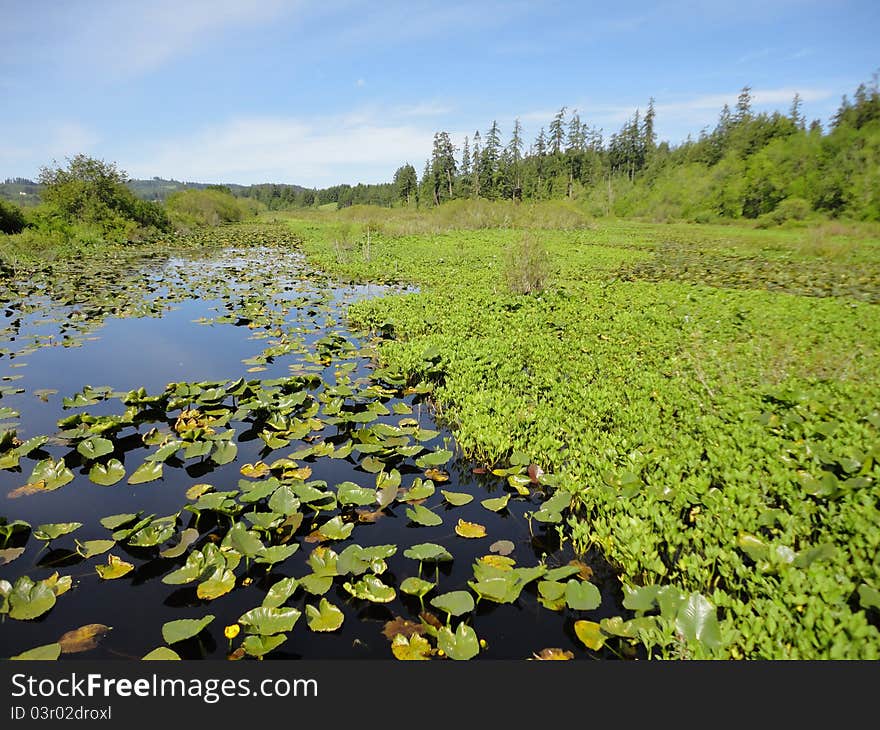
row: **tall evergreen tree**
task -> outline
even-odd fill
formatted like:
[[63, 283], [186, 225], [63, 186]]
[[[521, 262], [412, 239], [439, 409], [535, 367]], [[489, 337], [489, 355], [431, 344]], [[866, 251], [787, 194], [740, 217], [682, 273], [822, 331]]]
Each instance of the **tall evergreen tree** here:
[[562, 151], [564, 140], [564, 119], [566, 110], [566, 106], [562, 106], [552, 121], [549, 128], [550, 140], [549, 145], [551, 154], [557, 155]]

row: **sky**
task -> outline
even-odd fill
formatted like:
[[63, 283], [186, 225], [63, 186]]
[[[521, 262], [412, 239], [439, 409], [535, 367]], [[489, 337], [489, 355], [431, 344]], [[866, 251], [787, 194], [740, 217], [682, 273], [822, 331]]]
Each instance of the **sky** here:
[[879, 0], [707, 0], [642, 2], [538, 1], [357, 2], [341, 0], [0, 0], [0, 177], [36, 177], [40, 167], [82, 153], [114, 162], [134, 178], [160, 177], [213, 183], [294, 183], [310, 187], [389, 181], [399, 165], [410, 161], [421, 173], [436, 131], [448, 131], [456, 144], [497, 120], [505, 142], [518, 117], [528, 145], [562, 105], [608, 136], [654, 97], [658, 138], [677, 144], [714, 125], [724, 102], [733, 106], [742, 87], [751, 86], [755, 111], [788, 110], [797, 91], [806, 117], [827, 123], [842, 98], [880, 69]]

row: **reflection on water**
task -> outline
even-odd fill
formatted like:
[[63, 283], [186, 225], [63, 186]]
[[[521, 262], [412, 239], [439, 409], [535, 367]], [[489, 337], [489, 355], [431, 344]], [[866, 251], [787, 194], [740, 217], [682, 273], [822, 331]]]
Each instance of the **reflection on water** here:
[[[64, 409], [61, 401], [89, 384], [123, 392], [141, 387], [158, 394], [171, 382], [282, 378], [301, 372], [318, 373], [323, 381], [313, 392], [336, 385], [341, 365], [351, 365], [344, 382], [368, 382], [373, 367], [366, 340], [347, 330], [341, 320], [346, 303], [387, 292], [381, 285], [336, 287], [322, 275], [305, 271], [297, 254], [259, 249], [238, 249], [211, 260], [172, 259], [143, 269], [145, 316], [89, 320], [72, 346], [62, 346], [74, 307], [44, 299], [6, 308], [6, 320], [17, 322], [3, 346], [10, 350], [0, 363], [6, 389], [0, 404], [19, 412], [17, 431], [20, 438], [59, 432], [57, 422], [79, 409]], [[42, 580], [56, 571], [73, 577], [74, 589], [59, 598], [55, 608], [34, 621], [6, 621], [0, 629], [0, 656], [6, 657], [51, 641], [83, 624], [100, 623], [114, 627], [97, 649], [73, 658], [138, 658], [162, 643], [161, 625], [169, 620], [215, 615], [209, 630], [174, 647], [185, 658], [223, 658], [228, 648], [222, 629], [262, 601], [268, 588], [280, 578], [310, 573], [306, 560], [314, 545], [307, 542], [308, 523], [297, 534], [300, 550], [270, 571], [258, 565], [239, 568], [236, 589], [213, 602], [198, 599], [195, 585], [165, 585], [160, 578], [183, 565], [187, 555], [172, 559], [158, 557], [158, 549], [118, 545], [111, 551], [136, 567], [121, 580], [100, 580], [93, 567], [106, 556], [84, 560], [73, 551], [75, 542], [109, 537], [97, 520], [118, 513], [175, 514], [188, 502], [185, 492], [196, 483], [209, 482], [218, 491], [237, 489], [241, 464], [275, 460], [308, 444], [302, 440], [271, 452], [244, 421], [231, 421], [239, 451], [236, 460], [220, 467], [208, 460], [168, 459], [161, 480], [138, 485], [99, 486], [88, 479], [87, 470], [68, 445], [53, 439], [42, 450], [54, 459], [65, 457], [76, 478], [58, 491], [5, 500], [0, 515], [33, 524], [79, 521], [84, 526], [44, 547], [31, 536], [21, 558], [0, 568], [0, 577], [13, 582], [20, 574]], [[424, 542], [440, 543], [454, 555], [454, 562], [424, 567], [423, 578], [440, 581], [437, 592], [467, 589], [475, 559], [486, 554], [493, 540], [508, 539], [516, 545], [511, 557], [524, 567], [542, 560], [555, 567], [573, 558], [568, 545], [560, 547], [556, 528], [529, 521], [524, 514], [537, 508], [538, 498], [510, 500], [507, 508], [495, 514], [480, 506], [480, 500], [506, 493], [503, 478], [473, 472], [467, 461], [457, 460], [446, 466], [451, 479], [438, 487], [477, 496], [468, 506], [450, 507], [438, 491], [423, 504], [444, 518], [438, 527], [417, 527], [405, 516], [405, 504], [395, 504], [372, 523], [359, 524], [351, 538], [331, 545], [338, 552], [348, 545], [399, 545], [381, 579], [394, 586], [419, 571], [418, 563], [402, 556], [406, 546]], [[390, 604], [373, 604], [351, 598], [337, 578], [326, 597], [346, 615], [341, 631], [315, 634], [306, 627], [305, 616], [270, 658], [390, 658], [389, 641], [381, 634], [385, 623], [398, 616], [418, 621], [420, 600], [399, 592]], [[489, 647], [480, 656], [491, 658], [525, 658], [546, 647], [560, 647], [587, 656], [572, 630], [574, 613], [548, 611], [537, 602], [535, 584], [528, 585], [515, 605], [480, 602], [471, 623]], [[372, 489], [376, 479], [354, 460], [307, 457], [302, 463], [312, 468], [311, 478], [335, 485], [348, 480]], [[417, 393], [385, 403], [392, 412], [377, 421], [398, 424], [393, 406], [405, 403], [421, 428], [440, 431], [425, 447], [454, 449], [454, 438], [434, 421], [429, 406]], [[141, 438], [143, 430], [128, 428], [117, 434], [114, 454], [130, 474], [150, 451]], [[602, 587], [603, 605], [585, 616], [593, 620], [622, 613], [615, 579], [593, 555], [594, 580]], [[0, 493], [6, 494], [25, 483], [37, 456], [32, 456], [17, 469], [0, 471]], [[316, 355], [318, 344], [334, 333], [355, 347], [322, 362]], [[465, 541], [453, 529], [459, 518], [485, 525], [489, 538]], [[110, 398], [85, 408], [91, 415], [120, 414], [125, 406]], [[342, 445], [349, 437], [341, 427], [327, 426], [321, 434], [325, 441]], [[201, 516], [199, 547], [211, 540], [215, 517]], [[318, 599], [299, 590], [287, 603], [301, 609]], [[404, 486], [424, 473], [412, 467], [402, 470]], [[195, 525], [195, 515], [181, 511], [181, 528]], [[281, 353], [264, 356], [268, 347]]]

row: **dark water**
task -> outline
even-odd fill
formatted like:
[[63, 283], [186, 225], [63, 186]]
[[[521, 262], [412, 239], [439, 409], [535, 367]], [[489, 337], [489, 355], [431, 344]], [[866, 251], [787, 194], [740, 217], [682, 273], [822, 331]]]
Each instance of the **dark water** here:
[[[161, 316], [108, 318], [85, 335], [77, 347], [45, 346], [20, 354], [29, 343], [50, 343], [59, 323], [72, 308], [43, 302], [37, 312], [7, 315], [20, 318], [14, 342], [0, 343], [15, 352], [0, 359], [0, 376], [24, 376], [2, 384], [25, 389], [23, 393], [4, 393], [0, 405], [20, 411], [17, 428], [20, 439], [58, 432], [57, 421], [78, 409], [63, 409], [61, 400], [88, 385], [122, 391], [143, 387], [151, 394], [161, 392], [169, 382], [277, 378], [307, 371], [319, 373], [325, 384], [334, 384], [339, 364], [354, 363], [349, 379], [369, 379], [375, 364], [363, 349], [324, 366], [313, 361], [315, 343], [330, 333], [340, 334], [360, 349], [370, 343], [344, 327], [344, 311], [348, 302], [385, 293], [384, 287], [342, 287], [306, 271], [292, 254], [256, 250], [231, 251], [217, 260], [173, 261], [143, 269], [144, 298], [169, 307]], [[219, 491], [237, 488], [241, 465], [264, 459], [268, 463], [308, 444], [300, 441], [270, 452], [242, 421], [227, 425], [236, 429], [237, 459], [228, 465], [169, 459], [161, 480], [135, 486], [122, 481], [109, 488], [92, 483], [69, 445], [51, 442], [42, 449], [56, 459], [65, 455], [77, 478], [57, 491], [3, 500], [0, 516], [33, 524], [79, 521], [83, 527], [52, 542], [47, 550], [33, 536], [13, 544], [27, 547], [22, 557], [0, 568], [0, 577], [12, 582], [22, 574], [40, 580], [56, 572], [73, 577], [74, 588], [60, 597], [52, 610], [35, 620], [18, 622], [7, 617], [0, 628], [0, 656], [5, 657], [57, 640], [62, 634], [85, 624], [99, 623], [114, 627], [95, 650], [61, 658], [138, 658], [163, 643], [161, 628], [166, 621], [215, 614], [216, 620], [195, 638], [173, 645], [184, 658], [224, 658], [229, 647], [222, 628], [261, 603], [267, 589], [280, 578], [311, 573], [306, 560], [314, 545], [306, 541], [311, 514], [296, 536], [300, 550], [268, 573], [265, 565], [238, 566], [236, 588], [212, 602], [198, 599], [195, 585], [164, 585], [160, 578], [184, 564], [186, 554], [176, 559], [160, 558], [157, 548], [133, 548], [120, 543], [110, 551], [135, 565], [135, 570], [118, 580], [100, 580], [94, 568], [107, 554], [84, 560], [73, 551], [74, 540], [109, 539], [98, 519], [119, 513], [175, 514], [188, 502], [184, 492], [196, 483], [209, 482]], [[351, 539], [328, 544], [338, 553], [350, 544], [399, 546], [381, 580], [397, 588], [404, 578], [418, 574], [418, 563], [402, 555], [412, 543], [435, 542], [445, 546], [455, 559], [438, 567], [439, 586], [425, 598], [425, 606], [438, 593], [466, 589], [475, 562], [495, 540], [512, 540], [517, 565], [563, 565], [574, 557], [568, 544], [560, 546], [556, 527], [528, 521], [524, 513], [538, 509], [539, 500], [514, 497], [500, 514], [483, 509], [479, 500], [506, 494], [504, 478], [473, 472], [473, 464], [458, 458], [446, 466], [450, 478], [423, 504], [444, 517], [442, 526], [416, 526], [404, 514], [407, 505], [396, 503], [374, 524], [357, 524]], [[537, 602], [537, 581], [528, 585], [516, 603], [504, 606], [481, 600], [469, 622], [487, 645], [480, 658], [526, 658], [546, 647], [567, 648], [579, 658], [595, 657], [574, 637], [573, 621], [623, 615], [616, 579], [596, 556], [587, 556], [604, 601], [597, 611], [550, 611]], [[373, 604], [350, 597], [338, 577], [325, 597], [346, 615], [341, 629], [331, 633], [312, 633], [303, 614], [286, 641], [268, 659], [391, 658], [389, 643], [382, 633], [385, 622], [399, 616], [418, 622], [419, 600], [399, 592], [390, 604]], [[263, 298], [277, 313], [273, 330], [295, 333], [303, 351], [272, 358], [256, 372], [247, 361], [267, 346], [266, 328], [248, 328], [242, 301]], [[374, 489], [376, 476], [361, 469], [355, 459], [309, 458], [313, 479], [333, 485], [349, 480]], [[424, 447], [456, 449], [453, 434], [437, 425], [423, 396], [411, 395], [386, 402], [388, 409], [399, 399], [411, 406], [420, 427], [441, 432]], [[118, 434], [115, 453], [130, 474], [153, 448], [144, 445], [137, 430], [130, 428]], [[24, 484], [37, 457], [32, 455], [18, 469], [0, 471], [0, 496]], [[458, 518], [486, 525], [488, 538], [465, 540], [453, 532]], [[464, 507], [449, 507], [439, 489], [471, 493], [477, 498]], [[110, 398], [83, 409], [94, 415], [121, 413], [125, 406]], [[299, 589], [286, 604], [300, 609], [320, 599]], [[201, 517], [199, 547], [211, 538], [212, 517]], [[327, 426], [321, 436], [329, 442], [343, 438], [335, 426]], [[402, 474], [404, 487], [423, 473], [414, 468]], [[178, 529], [194, 525], [193, 515], [183, 510]], [[395, 425], [403, 416], [390, 414], [378, 420]], [[434, 580], [435, 567], [425, 564], [423, 578]], [[41, 388], [59, 391], [38, 398]], [[221, 316], [231, 321], [203, 323]]]

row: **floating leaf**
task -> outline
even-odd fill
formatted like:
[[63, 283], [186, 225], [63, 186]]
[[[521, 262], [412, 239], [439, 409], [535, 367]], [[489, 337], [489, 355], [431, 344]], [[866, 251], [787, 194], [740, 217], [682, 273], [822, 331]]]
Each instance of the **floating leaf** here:
[[460, 536], [466, 538], [481, 538], [486, 536], [486, 530], [484, 526], [477, 523], [468, 522], [461, 519], [460, 518], [455, 528], [455, 532]]
[[571, 580], [565, 584], [565, 601], [569, 608], [576, 610], [595, 610], [601, 603], [601, 595], [599, 590], [593, 583]]
[[35, 582], [27, 576], [20, 576], [11, 587], [7, 582], [6, 584], [10, 589], [6, 596], [10, 617], [17, 620], [29, 620], [37, 618], [51, 609], [55, 604], [57, 594], [48, 580], [43, 580]]
[[161, 630], [164, 641], [168, 644], [176, 643], [194, 637], [210, 624], [216, 617], [212, 614], [208, 614], [199, 619], [180, 619], [167, 622], [163, 625]]
[[163, 474], [163, 462], [145, 462], [133, 472], [128, 479], [128, 483], [133, 485], [147, 483], [162, 478]]
[[117, 459], [111, 458], [106, 464], [96, 463], [91, 466], [89, 473], [89, 478], [92, 482], [101, 486], [112, 486], [121, 480], [125, 475], [125, 469], [122, 463]]
[[77, 446], [77, 451], [86, 459], [93, 460], [113, 452], [114, 448], [113, 442], [108, 439], [96, 436], [91, 436], [81, 441]]
[[195, 484], [186, 491], [185, 495], [188, 500], [196, 500], [204, 494], [214, 488], [213, 485], [205, 483], [198, 484]]
[[113, 515], [105, 517], [99, 520], [102, 526], [109, 530], [114, 530], [137, 519], [143, 513], [139, 512], [140, 513], [129, 513]]
[[321, 576], [313, 573], [305, 576], [299, 579], [299, 584], [308, 592], [314, 595], [323, 595], [329, 590], [333, 582], [333, 576]]
[[425, 507], [421, 505], [415, 505], [406, 509], [406, 516], [414, 523], [426, 526], [436, 526], [443, 523], [442, 518], [438, 515]]
[[390, 642], [398, 635], [402, 635], [406, 637], [416, 634], [421, 634], [426, 630], [424, 624], [411, 621], [396, 615], [394, 619], [385, 623], [383, 629], [383, 634]]
[[372, 504], [376, 501], [376, 491], [371, 489], [364, 488], [350, 481], [340, 483], [337, 487], [337, 498], [340, 505], [353, 505], [364, 506]]
[[249, 656], [261, 657], [273, 650], [283, 643], [287, 638], [286, 634], [282, 633], [275, 635], [256, 635], [248, 636], [242, 643], [242, 648]]
[[213, 462], [219, 465], [224, 465], [232, 462], [236, 458], [238, 451], [237, 445], [231, 441], [224, 441], [216, 443], [210, 458]]
[[38, 525], [33, 531], [33, 536], [38, 539], [48, 541], [54, 540], [59, 537], [73, 532], [81, 527], [83, 523], [75, 522], [68, 523], [53, 523]]
[[326, 598], [322, 598], [318, 607], [311, 605], [305, 607], [308, 625], [311, 630], [317, 632], [331, 632], [340, 628], [344, 620], [344, 614], [339, 608], [329, 603]]
[[242, 625], [248, 634], [271, 635], [291, 631], [301, 615], [301, 611], [290, 607], [268, 607], [262, 606], [247, 611], [239, 617], [238, 623]]
[[164, 558], [176, 558], [184, 554], [189, 547], [199, 538], [199, 531], [193, 528], [187, 528], [181, 532], [179, 543], [160, 552], [160, 556]]
[[262, 564], [274, 565], [283, 562], [293, 555], [299, 548], [299, 543], [294, 543], [290, 545], [279, 545], [264, 548], [256, 557], [256, 562]]
[[415, 577], [407, 577], [400, 585], [400, 590], [404, 593], [421, 598], [434, 588], [437, 584]]
[[11, 498], [41, 491], [52, 491], [65, 485], [74, 479], [74, 474], [66, 465], [63, 459], [56, 461], [48, 457], [36, 464], [26, 484], [10, 493]]
[[353, 584], [349, 582], [343, 583], [343, 588], [354, 597], [376, 603], [387, 603], [395, 599], [396, 593], [393, 588], [384, 584], [381, 579], [373, 575], [366, 575], [360, 580]]
[[418, 458], [415, 462], [418, 467], [423, 469], [441, 466], [447, 463], [453, 457], [453, 452], [446, 450], [438, 450], [438, 451], [424, 455]]
[[176, 652], [169, 648], [162, 646], [163, 647], [158, 647], [142, 657], [142, 660], [180, 660], [181, 658]]
[[0, 566], [8, 564], [20, 557], [25, 551], [26, 547], [22, 547], [18, 548], [9, 548], [0, 550]]
[[253, 478], [259, 478], [265, 476], [269, 473], [269, 466], [261, 461], [259, 461], [253, 464], [249, 463], [244, 464], [240, 469], [240, 472], [243, 476]]
[[299, 580], [292, 577], [288, 577], [280, 580], [273, 585], [267, 593], [262, 603], [262, 606], [275, 608], [284, 604], [295, 591], [299, 584]]
[[458, 616], [473, 611], [475, 605], [473, 597], [468, 591], [453, 591], [437, 596], [430, 601], [431, 605], [445, 612], [451, 616]]
[[77, 653], [90, 650], [96, 648], [102, 637], [112, 630], [112, 627], [105, 625], [95, 623], [82, 626], [72, 631], [67, 632], [61, 636], [58, 642], [61, 648], [61, 652], [66, 654]]
[[102, 579], [109, 580], [117, 579], [126, 575], [134, 569], [134, 565], [110, 553], [106, 565], [96, 565], [95, 570]]
[[553, 648], [546, 648], [537, 653], [533, 653], [533, 657], [538, 660], [570, 660], [574, 659], [574, 653], [570, 651], [555, 647]]
[[208, 578], [197, 586], [197, 595], [200, 600], [213, 600], [228, 593], [234, 588], [236, 580], [235, 575], [231, 569], [218, 567]]
[[498, 555], [506, 556], [513, 552], [515, 548], [515, 546], [513, 542], [509, 540], [500, 540], [490, 544], [489, 552], [500, 554]]
[[479, 640], [474, 630], [462, 621], [458, 626], [454, 634], [450, 628], [446, 626], [439, 630], [437, 637], [438, 648], [453, 660], [469, 660], [479, 654]]
[[501, 497], [482, 500], [481, 505], [488, 510], [495, 512], [498, 512], [506, 508], [510, 498], [510, 494], [506, 494]]
[[61, 653], [61, 645], [57, 642], [36, 647], [9, 658], [12, 660], [41, 661], [53, 661], [58, 659]]
[[404, 661], [419, 660], [429, 660], [433, 651], [431, 646], [427, 639], [416, 633], [414, 633], [408, 636], [402, 633], [397, 633], [393, 638], [391, 644], [391, 648], [393, 655], [396, 659]]
[[421, 479], [416, 479], [411, 487], [403, 495], [399, 497], [400, 501], [408, 502], [412, 502], [425, 499], [433, 495], [435, 491], [433, 483], [429, 480], [423, 482]]
[[438, 469], [432, 468], [425, 471], [425, 477], [433, 482], [440, 483], [444, 482], [449, 481], [449, 475], [445, 472]]
[[436, 562], [453, 561], [453, 556], [443, 546], [433, 543], [423, 543], [414, 545], [404, 551], [404, 556], [422, 562]]
[[223, 542], [227, 544], [243, 556], [250, 558], [257, 556], [265, 547], [255, 532], [247, 530], [243, 522], [237, 522], [228, 532]]
[[448, 503], [454, 506], [462, 506], [467, 504], [474, 499], [473, 495], [465, 493], [455, 492], [445, 490], [441, 490], [441, 493]]
[[605, 636], [602, 631], [599, 623], [585, 620], [577, 620], [574, 625], [575, 633], [580, 641], [588, 648], [597, 651], [603, 647], [605, 642]]
[[76, 541], [77, 546], [76, 550], [83, 558], [88, 559], [97, 555], [103, 554], [113, 548], [117, 543], [113, 540], [90, 540], [81, 543]]
[[338, 515], [321, 525], [317, 530], [319, 534], [328, 539], [335, 540], [345, 540], [350, 536], [354, 528], [354, 523], [345, 523], [340, 515]]

